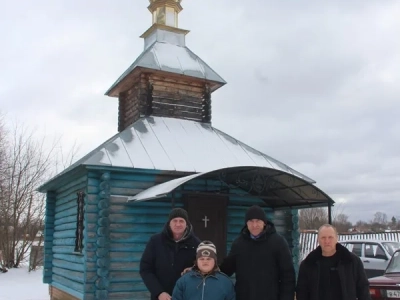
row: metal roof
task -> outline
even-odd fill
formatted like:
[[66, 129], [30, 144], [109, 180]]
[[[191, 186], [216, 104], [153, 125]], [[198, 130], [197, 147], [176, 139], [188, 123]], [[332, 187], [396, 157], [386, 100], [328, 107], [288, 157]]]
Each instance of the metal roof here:
[[156, 41], [150, 46], [144, 50], [144, 51], [136, 60], [109, 89], [106, 93], [106, 96], [136, 68], [140, 67], [154, 70], [158, 70], [176, 74], [190, 76], [216, 82], [218, 83], [225, 84], [225, 80], [212, 69], [201, 59], [188, 48], [185, 46], [164, 42]]
[[123, 131], [117, 134], [62, 172], [64, 173], [80, 165], [103, 166], [171, 171], [194, 173], [206, 172], [229, 167], [250, 166], [264, 167], [279, 170], [299, 177], [310, 183], [316, 182], [301, 173], [296, 171], [285, 164], [243, 143], [208, 124], [187, 120], [162, 117], [147, 117], [140, 119]]
[[172, 192], [179, 189], [180, 194], [187, 192], [194, 193], [191, 189], [185, 191], [184, 184], [195, 179], [208, 179], [220, 182], [220, 187], [214, 186], [212, 190], [197, 192], [196, 193], [206, 195], [233, 195], [237, 198], [246, 197], [244, 198], [256, 197], [264, 201], [266, 205], [273, 208], [302, 207], [309, 207], [333, 204], [334, 202], [330, 197], [313, 184], [303, 179], [289, 173], [280, 170], [264, 167], [231, 167], [194, 174], [178, 178], [153, 186], [131, 197], [128, 197], [128, 201], [138, 202], [161, 198], [165, 197]]

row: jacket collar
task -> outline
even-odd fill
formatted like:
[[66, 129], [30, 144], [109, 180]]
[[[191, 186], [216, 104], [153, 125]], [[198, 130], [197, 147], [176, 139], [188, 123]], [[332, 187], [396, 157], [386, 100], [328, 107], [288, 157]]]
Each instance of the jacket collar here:
[[[267, 223], [263, 230], [258, 237], [253, 240], [258, 241], [262, 241], [266, 240], [269, 235], [276, 232], [276, 231], [275, 227], [273, 223], [269, 221], [267, 221]], [[246, 225], [242, 228], [241, 233], [246, 239], [253, 239], [247, 227], [247, 225]]]
[[[336, 246], [336, 252], [340, 261], [344, 263], [351, 263], [352, 261], [352, 255], [350, 251], [339, 243], [337, 243]], [[319, 246], [309, 254], [304, 261], [305, 263], [310, 264], [314, 264], [318, 262], [322, 257], [322, 250], [320, 246]]]
[[172, 232], [169, 225], [169, 222], [167, 222], [164, 227], [163, 232], [163, 234], [169, 241], [179, 243], [185, 242], [187, 240], [193, 235], [193, 228], [192, 226], [188, 221], [187, 226], [187, 227], [182, 238], [178, 241], [175, 241], [173, 238]]

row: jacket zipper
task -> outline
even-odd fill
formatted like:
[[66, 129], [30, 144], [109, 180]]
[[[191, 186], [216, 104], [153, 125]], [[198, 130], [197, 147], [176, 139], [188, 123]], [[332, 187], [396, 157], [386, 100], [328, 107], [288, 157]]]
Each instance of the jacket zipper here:
[[202, 300], [204, 300], [204, 295], [205, 285], [205, 281], [203, 282], [202, 295]]

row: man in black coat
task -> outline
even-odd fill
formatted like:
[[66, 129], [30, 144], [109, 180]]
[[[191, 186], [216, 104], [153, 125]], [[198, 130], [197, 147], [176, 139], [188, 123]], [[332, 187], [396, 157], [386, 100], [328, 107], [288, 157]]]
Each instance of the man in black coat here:
[[196, 258], [196, 249], [200, 242], [199, 238], [194, 235], [187, 213], [184, 209], [178, 208], [172, 210], [162, 232], [154, 235], [150, 239], [141, 258], [140, 265], [140, 274], [144, 283], [150, 292], [152, 300], [170, 300], [175, 285], [181, 274], [184, 269], [193, 265]]
[[251, 206], [246, 213], [245, 225], [240, 234], [233, 242], [230, 252], [220, 266], [221, 271], [230, 276], [234, 273], [236, 274], [236, 282], [235, 287], [237, 300], [293, 300], [295, 288], [295, 272], [292, 260], [291, 252], [285, 239], [277, 233], [274, 224], [267, 220], [265, 212], [260, 206]]
[[362, 263], [359, 257], [352, 253], [346, 248], [338, 243], [338, 235], [336, 229], [332, 226], [328, 224], [319, 227], [318, 236], [319, 246], [314, 250], [302, 261], [299, 271], [296, 292], [296, 300], [371, 300], [369, 289], [369, 283]]

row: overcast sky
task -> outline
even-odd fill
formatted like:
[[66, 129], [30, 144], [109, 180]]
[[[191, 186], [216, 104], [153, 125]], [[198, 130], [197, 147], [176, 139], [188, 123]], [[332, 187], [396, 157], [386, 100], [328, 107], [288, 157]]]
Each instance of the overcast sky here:
[[[213, 94], [213, 126], [233, 136], [255, 148], [287, 164], [317, 181], [317, 185], [338, 202], [346, 202], [342, 206], [353, 222], [359, 219], [371, 220], [375, 211], [380, 211], [400, 217], [400, 37], [400, 0], [300, 1], [183, 0], [179, 22], [180, 27], [191, 31], [187, 37], [187, 45], [229, 83]], [[7, 113], [8, 119], [18, 119], [49, 134], [61, 134], [66, 149], [76, 141], [80, 147], [81, 157], [117, 132], [117, 99], [104, 96], [105, 92], [143, 50], [143, 40], [138, 37], [151, 25], [151, 16], [147, 9], [148, 0], [57, 0], [3, 2], [0, 23], [1, 44], [0, 51], [0, 109]]]

